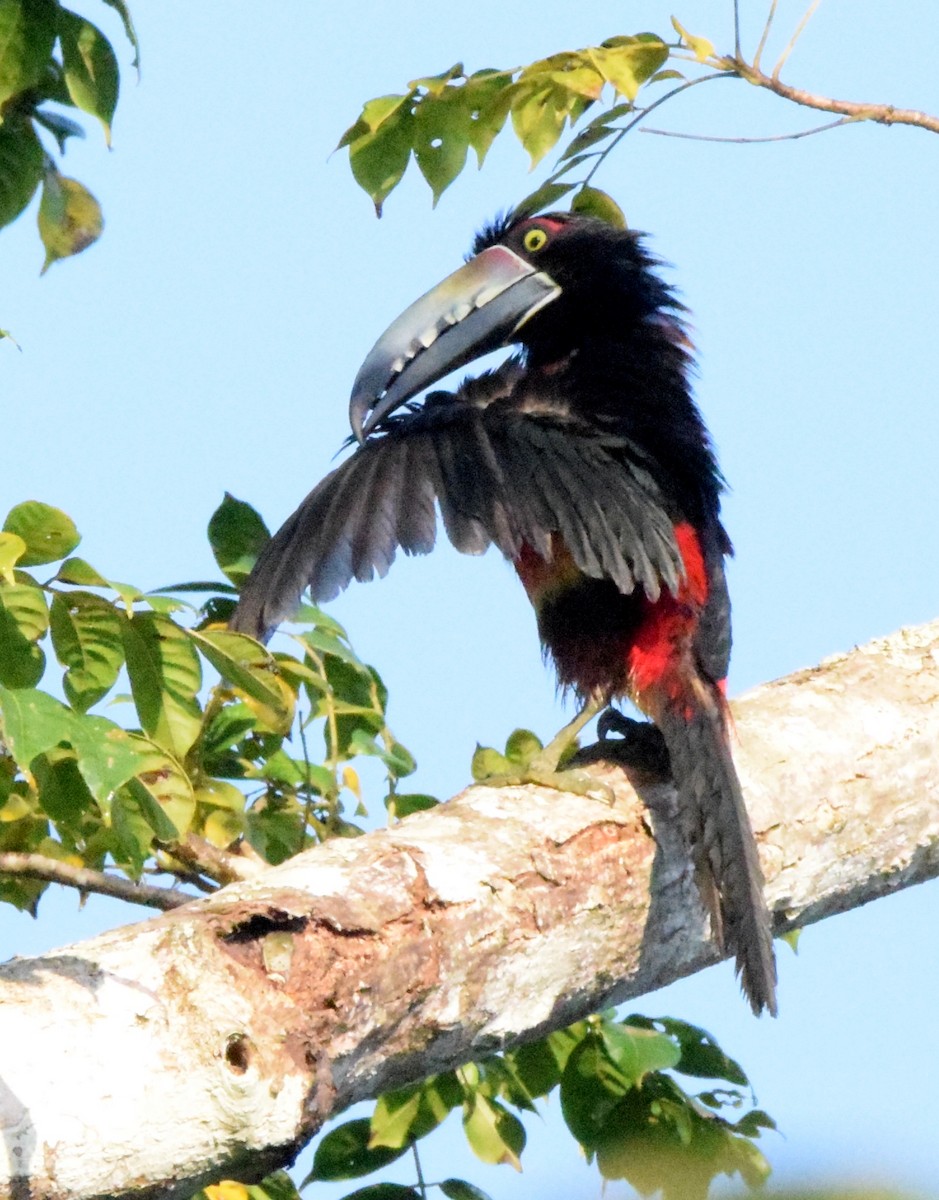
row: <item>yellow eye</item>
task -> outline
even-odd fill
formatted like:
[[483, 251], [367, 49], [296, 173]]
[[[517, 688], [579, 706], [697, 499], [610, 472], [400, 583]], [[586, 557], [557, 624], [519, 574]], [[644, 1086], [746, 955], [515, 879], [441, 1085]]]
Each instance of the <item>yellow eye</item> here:
[[543, 229], [536, 227], [526, 232], [523, 239], [523, 245], [526, 251], [531, 252], [536, 252], [543, 248], [548, 240], [548, 236]]

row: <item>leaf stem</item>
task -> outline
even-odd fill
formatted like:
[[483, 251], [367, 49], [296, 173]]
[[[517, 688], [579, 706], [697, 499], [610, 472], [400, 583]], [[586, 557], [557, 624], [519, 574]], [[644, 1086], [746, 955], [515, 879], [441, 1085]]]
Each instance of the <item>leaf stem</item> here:
[[687, 81], [674, 88], [642, 110], [618, 132], [604, 151], [600, 152], [598, 160], [591, 168], [581, 186], [586, 188], [606, 158], [632, 128], [645, 119], [648, 114], [675, 96], [691, 88], [715, 79], [736, 77], [737, 73], [736, 69], [728, 69], [710, 73], [693, 80]]
[[410, 1144], [415, 1163], [418, 1185], [422, 1200], [426, 1200], [427, 1194], [426, 1186], [423, 1174], [416, 1140], [412, 1140]]

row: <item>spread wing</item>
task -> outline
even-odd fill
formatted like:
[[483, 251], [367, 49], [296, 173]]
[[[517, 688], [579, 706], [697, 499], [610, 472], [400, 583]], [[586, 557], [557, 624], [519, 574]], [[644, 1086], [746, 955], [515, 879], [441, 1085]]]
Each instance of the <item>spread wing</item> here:
[[590, 577], [612, 579], [623, 594], [640, 587], [654, 600], [664, 587], [676, 592], [683, 569], [666, 500], [638, 449], [627, 438], [585, 425], [562, 413], [533, 414], [499, 401], [483, 407], [453, 399], [395, 417], [319, 483], [266, 546], [245, 586], [231, 627], [263, 638], [292, 613], [306, 587], [316, 602], [331, 600], [355, 578], [362, 582], [387, 573], [399, 547], [407, 554], [428, 554], [435, 542], [438, 506], [450, 541], [461, 552], [479, 554], [493, 544], [509, 559], [514, 559], [525, 542], [544, 558], [551, 558], [551, 534], [559, 534], [579, 568]]

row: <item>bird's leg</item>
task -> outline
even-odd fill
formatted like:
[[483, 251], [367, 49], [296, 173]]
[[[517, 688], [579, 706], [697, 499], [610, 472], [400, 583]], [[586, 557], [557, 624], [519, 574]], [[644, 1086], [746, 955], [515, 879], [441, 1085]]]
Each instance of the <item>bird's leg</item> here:
[[553, 739], [531, 760], [530, 769], [552, 775], [558, 774], [561, 762], [576, 750], [577, 738], [586, 726], [605, 706], [605, 702], [599, 695], [594, 695], [586, 703], [577, 715], [555, 735]]

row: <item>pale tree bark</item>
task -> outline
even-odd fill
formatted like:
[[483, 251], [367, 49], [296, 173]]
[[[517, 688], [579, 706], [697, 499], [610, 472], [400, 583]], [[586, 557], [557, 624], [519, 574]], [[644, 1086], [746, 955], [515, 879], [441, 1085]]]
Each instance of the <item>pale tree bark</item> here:
[[[354, 1101], [564, 1025], [604, 1005], [627, 999], [715, 961], [689, 869], [670, 825], [671, 789], [662, 783], [634, 789], [618, 767], [595, 768], [616, 797], [613, 804], [538, 787], [471, 788], [444, 806], [358, 840], [334, 842], [178, 910], [43, 957], [14, 960], [0, 971], [0, 1124], [3, 1132], [0, 1195], [18, 1197], [189, 1196], [200, 1185], [227, 1176], [258, 1177], [290, 1159], [327, 1117]], [[738, 763], [760, 843], [769, 900], [781, 928], [801, 925], [939, 873], [939, 795], [935, 759], [939, 736], [939, 622], [879, 641], [757, 690], [735, 703]]]

